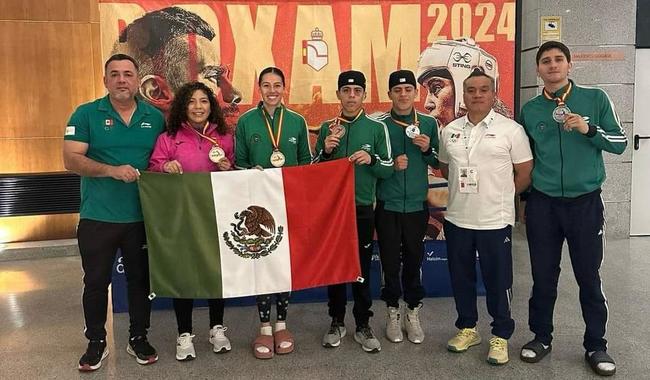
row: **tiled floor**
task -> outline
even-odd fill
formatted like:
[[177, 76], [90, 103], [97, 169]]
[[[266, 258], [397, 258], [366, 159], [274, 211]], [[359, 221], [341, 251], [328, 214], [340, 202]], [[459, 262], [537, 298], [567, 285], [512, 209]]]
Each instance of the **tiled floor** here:
[[[422, 318], [427, 340], [419, 346], [409, 343], [393, 344], [382, 338], [386, 307], [378, 300], [374, 305], [376, 316], [372, 321], [375, 331], [381, 335], [382, 351], [377, 354], [365, 354], [349, 335], [338, 349], [323, 349], [319, 342], [329, 323], [325, 304], [295, 304], [289, 308], [289, 326], [296, 335], [296, 350], [293, 354], [264, 361], [254, 359], [250, 346], [257, 325], [255, 309], [251, 307], [231, 307], [226, 309], [226, 323], [234, 351], [221, 355], [213, 354], [207, 341], [207, 309], [195, 311], [195, 324], [197, 360], [181, 363], [174, 359], [176, 326], [172, 311], [155, 311], [152, 315], [152, 328], [148, 337], [160, 353], [159, 363], [145, 367], [140, 366], [125, 352], [128, 324], [127, 314], [117, 314], [108, 321], [110, 355], [100, 370], [91, 374], [79, 374], [75, 366], [86, 345], [82, 332], [83, 321], [80, 303], [81, 273], [79, 257], [66, 257], [0, 262], [0, 378], [16, 380], [90, 378], [130, 379], [231, 378], [323, 379], [332, 378], [355, 379], [413, 378], [464, 379], [586, 379], [595, 377], [583, 360], [582, 337], [584, 327], [577, 298], [577, 290], [568, 260], [568, 255], [564, 255], [558, 302], [556, 306], [554, 348], [550, 357], [535, 365], [523, 363], [518, 358], [519, 347], [531, 337], [527, 329], [527, 300], [531, 284], [527, 249], [522, 237], [516, 236], [514, 248], [515, 276], [513, 310], [517, 328], [510, 342], [511, 362], [501, 368], [486, 364], [487, 341], [462, 355], [446, 352], [445, 342], [454, 332], [455, 309], [452, 298], [426, 298]], [[631, 379], [650, 378], [650, 351], [645, 341], [650, 332], [646, 322], [650, 313], [650, 238], [636, 238], [627, 240], [608, 241], [603, 269], [604, 287], [609, 300], [610, 318], [608, 325], [609, 351], [618, 361], [618, 378]], [[481, 319], [479, 328], [485, 338], [489, 338], [489, 322], [483, 298], [479, 300]], [[353, 322], [349, 314], [348, 327], [352, 330]]]

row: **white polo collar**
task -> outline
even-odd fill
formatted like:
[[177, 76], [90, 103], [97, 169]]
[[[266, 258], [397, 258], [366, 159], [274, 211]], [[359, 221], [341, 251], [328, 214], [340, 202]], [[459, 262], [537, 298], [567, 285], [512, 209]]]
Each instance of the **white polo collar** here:
[[472, 124], [467, 115], [463, 116], [464, 120], [464, 127], [485, 126], [487, 130], [493, 122], [495, 118], [496, 114], [496, 112], [492, 109], [491, 109], [484, 119], [483, 119], [477, 124], [476, 125]]

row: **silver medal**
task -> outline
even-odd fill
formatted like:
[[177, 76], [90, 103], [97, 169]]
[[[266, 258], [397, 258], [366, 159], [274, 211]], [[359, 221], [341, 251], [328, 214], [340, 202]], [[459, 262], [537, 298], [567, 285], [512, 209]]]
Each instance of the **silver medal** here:
[[408, 137], [412, 139], [419, 135], [420, 135], [420, 130], [418, 127], [418, 126], [412, 124], [405, 128], [405, 133]]
[[566, 105], [558, 105], [553, 111], [552, 115], [554, 120], [559, 123], [563, 123], [566, 119], [568, 114], [572, 112], [571, 111]]

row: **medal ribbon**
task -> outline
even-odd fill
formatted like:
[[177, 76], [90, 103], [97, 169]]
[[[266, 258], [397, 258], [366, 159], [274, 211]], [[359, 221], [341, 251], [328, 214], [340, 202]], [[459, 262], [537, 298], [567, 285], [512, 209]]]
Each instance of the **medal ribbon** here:
[[544, 88], [543, 89], [543, 94], [545, 98], [549, 100], [553, 100], [556, 102], [557, 106], [564, 106], [566, 98], [568, 97], [572, 89], [572, 82], [569, 82], [569, 83], [566, 89], [561, 96], [557, 97], [556, 97]]
[[191, 130], [199, 136], [207, 140], [213, 144], [213, 145], [218, 147], [219, 145], [217, 140], [209, 136], [207, 136], [206, 132], [209, 126], [209, 121], [205, 121], [207, 122], [203, 128], [203, 132], [200, 132], [194, 128], [190, 126], [190, 124], [186, 122], [183, 123], [183, 126]]
[[[392, 112], [391, 115], [391, 120], [397, 124], [405, 128], [409, 127], [411, 125], [395, 119], [392, 116]], [[414, 121], [413, 125], [417, 126], [419, 125], [418, 116], [417, 118], [417, 113], [414, 108], [413, 110], [414, 116]]]
[[339, 126], [341, 122], [345, 122], [346, 123], [351, 124], [358, 120], [361, 115], [362, 115], [364, 111], [365, 110], [361, 109], [358, 114], [354, 117], [354, 119], [350, 121], [343, 117], [343, 115], [342, 111], [336, 119], [336, 124], [339, 124]]
[[263, 115], [269, 135], [271, 139], [272, 144], [275, 151], [279, 151], [279, 146], [282, 130], [283, 119], [284, 111], [284, 107], [280, 106], [281, 111], [280, 114], [280, 120], [278, 126], [278, 131], [277, 136], [274, 135], [272, 127], [269, 121], [271, 117], [263, 106], [261, 106]]

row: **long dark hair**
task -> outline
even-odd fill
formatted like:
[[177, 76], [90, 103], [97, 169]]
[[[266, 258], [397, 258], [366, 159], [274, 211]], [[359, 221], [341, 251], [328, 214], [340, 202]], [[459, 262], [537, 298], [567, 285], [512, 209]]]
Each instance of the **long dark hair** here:
[[228, 128], [224, 119], [222, 111], [212, 90], [207, 86], [200, 82], [191, 82], [183, 85], [176, 92], [170, 110], [167, 126], [167, 133], [172, 136], [176, 135], [177, 131], [181, 128], [183, 123], [188, 121], [187, 114], [187, 108], [191, 98], [195, 91], [200, 90], [206, 94], [210, 103], [210, 113], [208, 121], [217, 125], [216, 129], [219, 135], [224, 135], [228, 132]]

